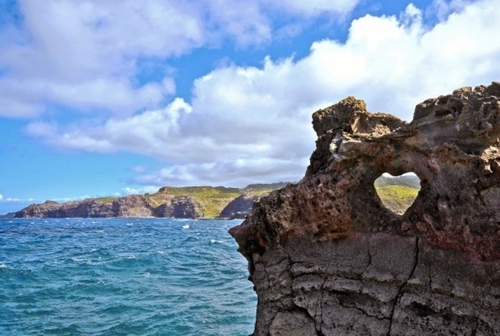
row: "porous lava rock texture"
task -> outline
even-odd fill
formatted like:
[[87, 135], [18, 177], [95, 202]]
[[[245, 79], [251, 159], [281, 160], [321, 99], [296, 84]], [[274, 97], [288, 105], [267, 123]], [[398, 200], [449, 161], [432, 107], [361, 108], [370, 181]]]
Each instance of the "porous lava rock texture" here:
[[[240, 225], [229, 230], [249, 263], [250, 279], [258, 296], [257, 317], [254, 335], [500, 335], [500, 83], [494, 82], [490, 86], [467, 87], [456, 90], [451, 94], [424, 101], [416, 106], [413, 121], [408, 123], [388, 114], [367, 112], [364, 101], [351, 97], [313, 114], [313, 125], [318, 137], [305, 177], [298, 183], [273, 192], [256, 203], [250, 216]], [[385, 172], [395, 175], [412, 172], [421, 180], [421, 189], [414, 203], [403, 215], [397, 215], [383, 206], [374, 188], [374, 181]]]

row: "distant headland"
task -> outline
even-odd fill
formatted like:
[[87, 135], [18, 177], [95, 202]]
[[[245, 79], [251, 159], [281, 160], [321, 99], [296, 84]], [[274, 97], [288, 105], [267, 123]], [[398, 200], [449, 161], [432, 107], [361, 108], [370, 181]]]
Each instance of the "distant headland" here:
[[266, 184], [252, 184], [242, 189], [219, 186], [162, 187], [155, 193], [138, 194], [121, 197], [111, 197], [89, 198], [84, 200], [61, 203], [49, 200], [41, 204], [32, 204], [16, 212], [6, 215], [7, 217], [24, 218], [70, 218], [75, 217], [86, 218], [137, 217], [200, 218], [212, 218], [229, 219], [244, 218], [250, 211], [254, 201], [274, 190], [284, 187], [289, 183], [283, 182]]
[[[228, 219], [244, 219], [251, 211], [254, 202], [273, 191], [284, 187], [291, 183], [286, 182], [251, 184], [243, 189], [219, 186], [162, 187], [155, 193], [138, 194], [121, 197], [102, 197], [61, 203], [49, 200], [39, 204], [32, 204], [16, 212], [0, 215], [1, 218], [92, 218], [135, 217], [186, 218], [194, 219], [203, 218]], [[386, 206], [397, 213], [403, 213], [412, 203], [420, 188], [418, 177], [414, 176], [399, 176], [395, 177], [383, 176], [378, 179], [375, 186], [379, 196]], [[408, 198], [408, 193], [415, 196]]]

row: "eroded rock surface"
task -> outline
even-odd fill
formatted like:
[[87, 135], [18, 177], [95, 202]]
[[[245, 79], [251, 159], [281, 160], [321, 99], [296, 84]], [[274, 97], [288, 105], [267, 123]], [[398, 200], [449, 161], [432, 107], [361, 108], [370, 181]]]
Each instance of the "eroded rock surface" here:
[[261, 195], [243, 194], [233, 200], [224, 208], [218, 218], [229, 219], [243, 219], [251, 212], [254, 202], [260, 199]]
[[204, 213], [204, 209], [200, 202], [189, 196], [174, 196], [164, 192], [159, 192], [153, 198], [143, 195], [130, 195], [125, 197], [111, 198], [100, 198], [60, 203], [48, 201], [42, 204], [33, 204], [15, 213], [14, 217], [23, 218], [69, 218], [73, 217], [90, 218], [131, 217], [162, 217], [185, 218], [197, 218], [202, 217]]
[[[273, 192], [255, 204], [251, 215], [240, 225], [230, 230], [248, 261], [250, 273], [259, 299], [255, 335], [500, 335], [500, 132], [500, 83], [495, 82], [488, 86], [461, 88], [448, 95], [424, 101], [416, 107], [413, 121], [407, 123], [387, 114], [367, 112], [364, 101], [350, 97], [313, 114], [313, 125], [318, 137], [305, 177], [298, 183]], [[374, 189], [374, 181], [385, 172], [395, 175], [412, 172], [421, 179], [421, 190], [413, 205], [401, 216], [393, 213], [382, 205]]]

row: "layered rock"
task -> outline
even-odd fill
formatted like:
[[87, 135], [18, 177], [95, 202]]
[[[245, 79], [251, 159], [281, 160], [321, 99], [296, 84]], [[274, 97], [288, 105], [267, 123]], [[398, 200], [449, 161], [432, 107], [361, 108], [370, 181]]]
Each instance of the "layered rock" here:
[[[387, 114], [368, 112], [363, 101], [351, 97], [313, 114], [313, 125], [318, 137], [305, 177], [298, 183], [273, 192], [256, 203], [251, 215], [240, 225], [229, 230], [240, 246], [240, 251], [249, 260], [249, 270], [259, 299], [255, 335], [500, 335], [500, 145], [500, 82], [486, 86], [461, 88], [448, 95], [424, 101], [416, 107], [413, 120], [407, 123]], [[412, 172], [421, 180], [421, 189], [413, 205], [402, 215], [397, 215], [383, 206], [374, 188], [374, 181], [385, 172], [395, 175]]]
[[143, 195], [130, 195], [125, 197], [113, 198], [89, 199], [89, 200], [60, 203], [49, 201], [42, 204], [33, 204], [15, 213], [15, 217], [22, 218], [28, 217], [45, 218], [66, 218], [70, 217], [93, 218], [124, 217], [162, 217], [185, 218], [198, 218], [203, 216], [204, 212], [203, 206], [197, 201], [191, 197], [187, 196], [173, 196], [166, 193], [157, 193], [154, 198]]
[[33, 204], [11, 215], [17, 217], [51, 217], [55, 218], [70, 217], [160, 217], [187, 218], [200, 218], [198, 217], [225, 219], [243, 218], [250, 212], [253, 202], [261, 196], [288, 184], [283, 182], [268, 184], [252, 184], [243, 189], [223, 187], [200, 186], [180, 187], [161, 187], [155, 194], [131, 195], [124, 197], [112, 198], [114, 197], [91, 198], [80, 201], [74, 201], [63, 203], [48, 201], [42, 204]]
[[198, 218], [203, 216], [204, 210], [202, 204], [193, 198], [188, 196], [177, 196], [172, 198], [170, 202], [166, 202], [157, 207], [153, 212], [156, 217], [162, 217], [185, 218]]
[[233, 200], [224, 208], [218, 218], [231, 219], [243, 219], [251, 212], [254, 202], [258, 200], [261, 196], [259, 195], [243, 194]]

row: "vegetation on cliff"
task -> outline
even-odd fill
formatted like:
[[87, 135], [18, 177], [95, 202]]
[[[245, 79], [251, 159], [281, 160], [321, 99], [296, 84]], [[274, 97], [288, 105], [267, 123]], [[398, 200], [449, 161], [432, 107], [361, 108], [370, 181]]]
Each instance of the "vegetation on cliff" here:
[[205, 217], [214, 217], [218, 216], [229, 202], [241, 195], [242, 193], [241, 189], [223, 187], [196, 186], [192, 187], [167, 187], [161, 188], [159, 192], [150, 196], [154, 200], [161, 192], [177, 196], [188, 196], [194, 198], [203, 205]]
[[[287, 183], [282, 182], [270, 184], [254, 184], [242, 189], [236, 188], [204, 186], [178, 187], [162, 187], [155, 194], [131, 195], [124, 197], [108, 197], [90, 198], [80, 201], [74, 201], [63, 203], [48, 201], [42, 204], [33, 204], [15, 213], [15, 217], [45, 217], [52, 218], [75, 217], [159, 217], [192, 218], [207, 217], [212, 218], [219, 217], [224, 213], [224, 209], [233, 201], [237, 200], [241, 196], [259, 196], [264, 195], [275, 189], [285, 186]], [[246, 202], [238, 206], [239, 216], [250, 212], [253, 202]], [[231, 215], [223, 218], [232, 218], [235, 216]]]
[[401, 215], [410, 207], [416, 198], [419, 190], [414, 188], [401, 185], [388, 185], [381, 187], [376, 187], [377, 192], [383, 204], [389, 209], [395, 213]]
[[[274, 190], [279, 189], [288, 184], [284, 182], [269, 184], [252, 184], [242, 189], [219, 186], [161, 187], [158, 192], [152, 194], [134, 195], [123, 197], [101, 197], [63, 203], [48, 201], [42, 204], [33, 204], [15, 213], [15, 217], [47, 217], [51, 218], [74, 217], [160, 217], [193, 218], [205, 217], [214, 218], [244, 218], [251, 210], [254, 201]], [[418, 178], [412, 176], [395, 178], [382, 176], [374, 183], [380, 198], [386, 207], [398, 214], [402, 214], [412, 203], [418, 192]]]
[[418, 195], [420, 188], [420, 179], [415, 175], [397, 176], [399, 177], [387, 176], [382, 175], [374, 183], [376, 191], [382, 202], [388, 209], [399, 215], [403, 215], [407, 209], [411, 206]]

